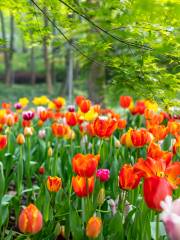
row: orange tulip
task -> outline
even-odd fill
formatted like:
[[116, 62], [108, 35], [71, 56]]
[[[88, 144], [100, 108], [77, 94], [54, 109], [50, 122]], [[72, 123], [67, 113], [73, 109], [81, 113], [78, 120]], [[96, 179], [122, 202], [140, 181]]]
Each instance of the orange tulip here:
[[118, 128], [121, 129], [122, 129], [126, 128], [127, 121], [124, 119], [119, 119], [118, 122]]
[[131, 135], [131, 140], [134, 147], [141, 147], [148, 143], [150, 141], [150, 137], [149, 133], [146, 129], [134, 130], [132, 129], [130, 133]]
[[81, 197], [85, 197], [89, 195], [89, 194], [93, 192], [94, 186], [94, 176], [93, 176], [89, 178], [78, 176], [73, 176], [72, 179], [72, 186], [77, 196]]
[[168, 130], [169, 133], [176, 136], [178, 134], [180, 134], [180, 122], [173, 121], [169, 121], [167, 126]]
[[6, 122], [7, 126], [11, 127], [12, 126], [14, 125], [15, 121], [14, 116], [12, 114], [8, 114], [7, 117]]
[[43, 220], [41, 212], [39, 211], [35, 205], [31, 204], [30, 204], [24, 209], [23, 209], [20, 215], [18, 220], [18, 224], [19, 228], [22, 233], [29, 233], [34, 234], [38, 232], [42, 229], [43, 224]]
[[20, 145], [24, 144], [25, 142], [25, 138], [23, 134], [18, 134], [17, 139], [16, 137], [16, 142]]
[[45, 110], [39, 112], [39, 117], [41, 121], [45, 122], [48, 118], [48, 112]]
[[145, 129], [136, 130], [130, 129], [129, 129], [127, 133], [123, 134], [121, 137], [121, 144], [126, 145], [128, 147], [141, 147], [148, 143], [150, 140], [150, 136], [149, 132]]
[[102, 138], [106, 138], [111, 136], [116, 129], [117, 127], [117, 120], [115, 119], [103, 117], [98, 117], [94, 122], [94, 130], [96, 135]]
[[177, 136], [176, 139], [176, 141], [173, 146], [173, 153], [176, 154], [180, 151], [180, 136]]
[[5, 135], [0, 135], [0, 150], [4, 149], [6, 147], [7, 143], [7, 136]]
[[86, 113], [90, 110], [91, 105], [91, 101], [87, 99], [85, 99], [81, 101], [79, 106], [81, 111], [81, 112]]
[[62, 182], [61, 178], [57, 177], [54, 177], [48, 176], [47, 183], [47, 187], [50, 192], [58, 192], [62, 187]]
[[67, 126], [66, 126], [63, 124], [57, 123], [53, 123], [51, 127], [53, 135], [57, 137], [63, 137], [67, 132]]
[[149, 132], [152, 133], [155, 138], [155, 141], [159, 141], [165, 138], [167, 135], [168, 134], [167, 127], [166, 127], [163, 125], [153, 125], [155, 126], [151, 126], [149, 129]]
[[144, 182], [143, 189], [144, 195], [144, 199], [148, 207], [157, 211], [161, 211], [162, 210], [160, 204], [166, 197], [168, 195], [172, 196], [172, 188], [166, 179], [160, 177], [154, 176], [152, 177], [146, 178]]
[[76, 125], [78, 121], [77, 114], [74, 112], [67, 112], [65, 115], [66, 121], [69, 126], [75, 126]]
[[102, 221], [100, 217], [92, 216], [94, 217], [91, 217], [88, 221], [86, 228], [86, 235], [90, 238], [97, 238], [101, 232], [102, 228]]
[[133, 144], [131, 138], [131, 130], [133, 129], [129, 129], [128, 132], [124, 133], [121, 137], [120, 139], [120, 143], [123, 145], [126, 145], [128, 147], [133, 147]]
[[125, 190], [130, 190], [135, 189], [138, 185], [140, 181], [141, 177], [141, 175], [136, 173], [134, 170], [134, 168], [129, 164], [124, 164], [119, 173], [119, 184], [120, 188], [124, 189]]
[[128, 108], [129, 107], [131, 102], [132, 102], [132, 97], [128, 96], [120, 96], [119, 103], [122, 108]]
[[141, 158], [140, 158], [136, 164], [135, 163], [134, 168], [135, 172], [144, 176], [144, 178], [147, 178], [155, 176], [161, 177], [165, 178], [174, 189], [177, 188], [177, 185], [180, 185], [180, 162], [166, 163], [167, 162], [163, 159], [162, 158], [157, 160], [150, 158], [148, 158], [145, 160]]
[[85, 155], [78, 153], [80, 154], [77, 154], [73, 157], [72, 162], [73, 171], [77, 174], [82, 177], [88, 177], [88, 178], [94, 175], [96, 171], [100, 157], [100, 155], [96, 155], [90, 154]]
[[155, 124], [159, 125], [164, 119], [164, 114], [162, 113], [158, 114], [154, 113], [154, 111], [149, 109], [145, 109], [144, 115], [146, 120], [148, 120], [149, 124], [151, 125], [155, 125]]
[[148, 147], [147, 152], [147, 157], [149, 157], [157, 160], [162, 158], [163, 159], [166, 161], [166, 164], [169, 164], [172, 159], [173, 154], [171, 153], [173, 152], [162, 151], [159, 145], [153, 142], [151, 142]]
[[94, 137], [96, 135], [94, 130], [93, 123], [89, 123], [86, 127], [87, 133], [92, 137]]

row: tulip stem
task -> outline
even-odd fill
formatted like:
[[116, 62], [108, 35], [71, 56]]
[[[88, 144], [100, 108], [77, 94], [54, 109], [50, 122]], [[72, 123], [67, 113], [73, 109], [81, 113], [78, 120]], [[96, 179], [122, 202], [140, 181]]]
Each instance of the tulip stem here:
[[156, 218], [156, 240], [159, 240], [159, 213], [157, 213]]

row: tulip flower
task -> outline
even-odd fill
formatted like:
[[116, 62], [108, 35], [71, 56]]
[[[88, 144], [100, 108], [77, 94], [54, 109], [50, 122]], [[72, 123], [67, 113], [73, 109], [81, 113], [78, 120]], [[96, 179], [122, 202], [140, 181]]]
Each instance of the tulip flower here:
[[75, 126], [77, 123], [78, 122], [77, 115], [75, 112], [67, 112], [65, 115], [66, 121], [69, 126]]
[[178, 185], [180, 185], [180, 162], [167, 163], [163, 158], [156, 160], [157, 159], [148, 158], [145, 160], [141, 158], [140, 158], [136, 164], [134, 165], [134, 169], [136, 173], [140, 174], [145, 178], [154, 177], [156, 176], [164, 178], [167, 180], [173, 189], [177, 188]]
[[149, 109], [145, 109], [144, 115], [146, 120], [148, 121], [148, 124], [153, 125], [158, 125], [162, 123], [164, 119], [164, 114], [162, 113], [158, 114], [154, 112], [155, 111]]
[[85, 99], [81, 101], [79, 106], [81, 111], [81, 112], [86, 113], [90, 110], [91, 105], [91, 101], [87, 99]]
[[96, 173], [96, 177], [99, 178], [99, 179], [101, 182], [105, 182], [109, 180], [110, 176], [110, 172], [109, 169], [98, 169]]
[[102, 116], [101, 117], [97, 117], [95, 121], [94, 122], [94, 131], [97, 136], [102, 138], [106, 138], [111, 136], [116, 129], [117, 127], [117, 120], [115, 119], [110, 118]]
[[147, 157], [149, 157], [157, 160], [160, 159], [164, 159], [167, 164], [169, 164], [172, 159], [173, 155], [172, 152], [162, 151], [160, 147], [161, 146], [157, 144], [152, 141], [149, 145], [147, 151]]
[[131, 102], [132, 102], [132, 97], [128, 96], [120, 96], [119, 103], [122, 108], [128, 108], [129, 107]]
[[58, 192], [62, 187], [62, 182], [61, 178], [57, 177], [48, 176], [47, 183], [47, 187], [50, 192]]
[[89, 178], [78, 176], [73, 176], [72, 179], [72, 185], [73, 189], [77, 196], [81, 197], [85, 197], [89, 195], [89, 194], [93, 192], [94, 186], [94, 176], [93, 176]]
[[130, 131], [131, 139], [132, 143], [134, 147], [141, 147], [148, 143], [150, 140], [150, 136], [147, 130], [146, 129], [134, 130], [133, 129]]
[[175, 135], [180, 134], [180, 122], [173, 121], [169, 121], [167, 126], [169, 134], [170, 132], [171, 134], [177, 136]]
[[36, 114], [32, 111], [25, 111], [27, 112], [23, 112], [22, 115], [23, 119], [27, 121], [29, 121], [33, 119], [35, 115]]
[[5, 135], [0, 135], [0, 150], [4, 149], [6, 147], [7, 143], [7, 136]]
[[27, 233], [34, 234], [40, 231], [41, 231], [43, 224], [43, 220], [41, 212], [39, 211], [35, 205], [31, 204], [30, 204], [25, 208], [23, 209], [20, 215], [18, 220], [18, 224], [19, 228], [22, 233]]
[[39, 115], [40, 120], [44, 122], [48, 119], [48, 113], [46, 109], [41, 111], [40, 111], [38, 115]]
[[78, 153], [80, 154], [77, 154], [73, 157], [72, 162], [73, 171], [77, 174], [82, 177], [88, 177], [88, 178], [94, 175], [96, 171], [100, 157], [100, 155], [96, 155], [90, 154], [85, 155]]
[[33, 134], [33, 128], [31, 127], [25, 127], [24, 130], [24, 135], [27, 136], [32, 136]]
[[180, 151], [180, 135], [176, 137], [176, 140], [173, 146], [173, 153], [176, 154]]
[[63, 137], [67, 132], [67, 126], [63, 124], [57, 123], [53, 123], [51, 127], [53, 135], [57, 137]]
[[161, 201], [163, 201], [169, 194], [171, 197], [172, 193], [172, 188], [168, 181], [164, 178], [156, 176], [152, 176], [154, 177], [145, 178], [143, 186], [144, 199], [148, 207], [157, 211], [161, 211], [162, 209], [160, 205]]
[[163, 210], [163, 211], [160, 216], [160, 217], [163, 222], [164, 223], [167, 234], [169, 236], [170, 240], [179, 240], [180, 238], [180, 198], [175, 200], [176, 201], [172, 201], [172, 197], [168, 195], [160, 204], [160, 205]]
[[120, 188], [124, 189], [125, 190], [130, 190], [135, 189], [138, 185], [140, 181], [141, 177], [141, 175], [136, 173], [134, 170], [134, 168], [129, 164], [124, 164], [119, 173], [119, 184]]
[[85, 97], [83, 96], [76, 96], [75, 101], [78, 106], [80, 106], [82, 100], [85, 100]]
[[129, 129], [128, 132], [124, 133], [121, 137], [120, 139], [120, 143], [123, 145], [126, 145], [128, 147], [133, 147], [133, 144], [131, 138], [131, 130], [133, 129]]
[[42, 165], [39, 169], [39, 174], [43, 175], [45, 173], [45, 169]]
[[38, 137], [42, 139], [44, 139], [46, 135], [46, 130], [44, 129], [42, 129], [38, 131]]
[[143, 115], [145, 111], [146, 107], [145, 103], [142, 99], [141, 101], [137, 101], [134, 107], [130, 109], [131, 113], [134, 115], [138, 114]]
[[25, 142], [25, 138], [23, 134], [18, 134], [17, 139], [16, 137], [16, 142], [20, 145], [24, 144]]
[[59, 97], [55, 99], [54, 98], [53, 102], [55, 106], [56, 110], [58, 110], [62, 108], [65, 104], [66, 102], [64, 98], [63, 97]]
[[17, 109], [15, 110], [20, 110], [22, 107], [22, 105], [18, 102], [14, 104], [14, 107]]
[[162, 140], [167, 136], [168, 132], [167, 127], [166, 127], [163, 125], [153, 125], [155, 126], [151, 126], [149, 129], [149, 132], [152, 133], [155, 138], [155, 141], [159, 141]]
[[124, 119], [119, 119], [118, 122], [118, 128], [120, 129], [124, 129], [126, 127], [127, 121]]
[[91, 217], [88, 221], [86, 228], [86, 236], [88, 236], [90, 238], [97, 238], [101, 232], [102, 228], [102, 221], [100, 217], [92, 216], [94, 217]]
[[69, 105], [67, 106], [68, 112], [75, 112], [75, 105]]

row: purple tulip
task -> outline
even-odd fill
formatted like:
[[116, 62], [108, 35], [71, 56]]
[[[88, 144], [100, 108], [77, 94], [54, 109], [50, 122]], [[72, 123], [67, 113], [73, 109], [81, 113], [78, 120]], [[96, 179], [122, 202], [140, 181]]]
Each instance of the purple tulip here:
[[17, 109], [15, 110], [20, 110], [22, 107], [22, 105], [18, 102], [14, 104], [14, 107]]
[[23, 119], [29, 121], [33, 119], [35, 114], [35, 113], [31, 111], [27, 111], [22, 113]]
[[166, 231], [168, 235], [171, 240], [179, 240], [180, 238], [180, 198], [175, 200], [176, 201], [172, 201], [172, 197], [171, 196], [167, 196], [164, 201], [161, 202], [161, 206], [163, 210], [163, 211], [161, 214], [161, 219], [164, 223]]
[[110, 172], [109, 169], [98, 169], [96, 173], [96, 177], [100, 179], [101, 182], [105, 182], [109, 180], [110, 176]]

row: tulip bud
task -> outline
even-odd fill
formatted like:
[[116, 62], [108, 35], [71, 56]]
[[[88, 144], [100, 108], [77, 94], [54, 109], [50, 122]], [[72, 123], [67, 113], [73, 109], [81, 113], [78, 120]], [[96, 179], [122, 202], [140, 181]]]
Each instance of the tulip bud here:
[[48, 150], [48, 157], [52, 157], [53, 153], [53, 151], [51, 147], [49, 147]]
[[49, 176], [47, 180], [47, 187], [50, 192], [57, 192], [61, 189], [62, 185], [62, 181], [61, 178], [57, 177], [53, 177]]
[[41, 129], [40, 131], [39, 129], [38, 136], [38, 137], [42, 139], [45, 138], [46, 134], [46, 133], [45, 129]]
[[7, 117], [7, 123], [6, 121], [7, 126], [11, 127], [12, 126], [14, 125], [15, 121], [14, 120], [14, 116], [12, 114], [8, 114]]
[[25, 127], [24, 130], [24, 135], [27, 136], [32, 136], [33, 134], [33, 129], [30, 127]]
[[94, 217], [91, 217], [88, 221], [86, 228], [86, 235], [90, 238], [94, 238], [98, 237], [102, 229], [102, 222], [101, 218], [93, 216]]
[[42, 165], [39, 169], [39, 174], [43, 175], [45, 173], [45, 169]]
[[97, 199], [97, 203], [99, 206], [103, 205], [105, 198], [105, 189], [103, 188], [101, 188], [98, 194]]
[[35, 205], [31, 204], [30, 204], [24, 209], [23, 209], [19, 217], [18, 223], [20, 231], [23, 233], [29, 233], [34, 234], [38, 232], [42, 229], [43, 224], [43, 220], [41, 212], [38, 209]]
[[20, 145], [21, 145], [25, 143], [25, 139], [24, 135], [20, 133], [20, 135], [19, 133], [16, 139], [16, 142]]

